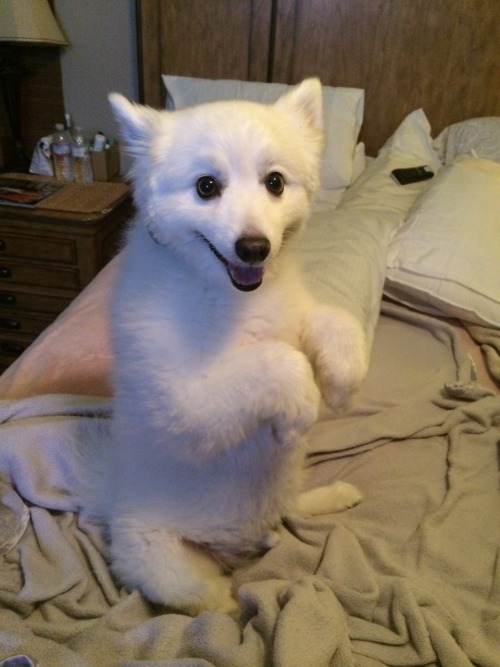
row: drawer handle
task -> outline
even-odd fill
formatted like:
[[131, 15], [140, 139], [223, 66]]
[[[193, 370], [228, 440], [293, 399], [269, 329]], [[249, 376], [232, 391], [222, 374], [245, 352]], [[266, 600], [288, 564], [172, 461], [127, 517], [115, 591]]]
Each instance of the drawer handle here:
[[16, 297], [14, 294], [6, 293], [1, 293], [0, 291], [0, 305], [11, 306], [12, 306], [16, 305], [17, 301]]
[[9, 330], [20, 330], [21, 328], [21, 323], [18, 321], [12, 319], [4, 318], [0, 318], [0, 328], [6, 329]]
[[0, 239], [0, 251], [5, 251], [6, 249], [6, 244], [4, 240], [2, 239]]
[[24, 350], [24, 346], [16, 343], [8, 342], [2, 342], [0, 345], [1, 352], [12, 355], [17, 355], [21, 354]]
[[0, 278], [9, 278], [12, 276], [12, 272], [11, 271], [8, 267], [0, 266]]

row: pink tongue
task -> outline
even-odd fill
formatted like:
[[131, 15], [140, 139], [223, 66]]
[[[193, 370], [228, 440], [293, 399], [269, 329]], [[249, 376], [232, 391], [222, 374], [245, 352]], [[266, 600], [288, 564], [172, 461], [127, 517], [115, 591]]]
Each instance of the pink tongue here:
[[264, 273], [264, 268], [251, 266], [243, 267], [236, 265], [229, 264], [228, 268], [234, 282], [238, 284], [247, 286], [256, 284], [262, 280]]

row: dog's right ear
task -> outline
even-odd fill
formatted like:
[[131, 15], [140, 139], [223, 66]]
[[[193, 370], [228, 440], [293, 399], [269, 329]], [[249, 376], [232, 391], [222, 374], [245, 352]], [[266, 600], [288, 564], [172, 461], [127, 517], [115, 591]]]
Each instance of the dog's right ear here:
[[124, 144], [129, 152], [136, 155], [144, 153], [149, 145], [151, 137], [151, 128], [153, 123], [153, 119], [159, 113], [151, 108], [132, 103], [122, 95], [114, 92], [109, 94], [108, 98], [114, 115], [120, 127], [120, 134]]
[[276, 106], [283, 111], [292, 113], [299, 119], [301, 123], [317, 131], [323, 131], [323, 114], [322, 87], [319, 79], [315, 77], [311, 77], [302, 81], [301, 83], [295, 86], [277, 100]]

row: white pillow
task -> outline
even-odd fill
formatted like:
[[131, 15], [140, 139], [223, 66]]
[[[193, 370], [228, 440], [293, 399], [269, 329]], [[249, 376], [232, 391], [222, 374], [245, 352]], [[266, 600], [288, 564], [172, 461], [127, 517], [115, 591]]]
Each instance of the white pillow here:
[[435, 140], [434, 147], [443, 162], [449, 164], [457, 155], [470, 155], [475, 153], [476, 156], [500, 162], [500, 117], [479, 117], [453, 124], [444, 129]]
[[[352, 181], [356, 145], [363, 117], [364, 91], [359, 89], [323, 86], [324, 117], [325, 127], [325, 153], [323, 171], [323, 189], [329, 190], [347, 187]], [[231, 99], [243, 99], [264, 103], [273, 103], [292, 86], [285, 84], [252, 82], [233, 80], [213, 80], [164, 75], [163, 80], [167, 90], [166, 107], [172, 109], [179, 109], [201, 103]]]
[[423, 182], [402, 186], [394, 182], [390, 174], [393, 169], [427, 165], [434, 173], [438, 172], [442, 165], [432, 146], [431, 128], [428, 120], [422, 109], [418, 109], [409, 114], [380, 150], [375, 160], [370, 161], [354, 183], [344, 195], [344, 201], [348, 201], [358, 196], [361, 190], [375, 202], [383, 204], [389, 204], [400, 211], [407, 212], [417, 196], [428, 183]]
[[389, 243], [403, 223], [412, 205], [420, 192], [427, 187], [426, 181], [408, 186], [401, 186], [394, 182], [389, 171], [398, 166], [413, 166], [428, 164], [438, 171], [440, 163], [432, 148], [429, 122], [420, 109], [409, 115], [375, 158], [347, 191], [336, 210], [316, 208], [303, 237], [299, 240], [301, 254], [309, 286], [314, 294], [320, 301], [342, 306], [355, 315], [363, 325], [370, 349], [379, 313], [386, 268]]
[[461, 155], [443, 169], [415, 203], [404, 226], [395, 237], [389, 250], [385, 291], [387, 295], [406, 304], [428, 312], [456, 317], [472, 322], [500, 327], [500, 165], [492, 161]]

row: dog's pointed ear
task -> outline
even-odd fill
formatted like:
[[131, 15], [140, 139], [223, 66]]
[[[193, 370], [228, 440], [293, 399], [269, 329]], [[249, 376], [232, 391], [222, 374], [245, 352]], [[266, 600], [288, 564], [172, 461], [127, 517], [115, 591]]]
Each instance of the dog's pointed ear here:
[[323, 127], [323, 105], [321, 84], [318, 78], [313, 77], [303, 80], [303, 81], [277, 100], [276, 105], [279, 109], [286, 112], [290, 110], [311, 128], [318, 131], [322, 131]]
[[133, 154], [140, 154], [144, 152], [149, 144], [151, 136], [151, 126], [153, 118], [158, 113], [152, 109], [131, 102], [121, 94], [113, 92], [109, 94], [108, 98], [114, 115], [119, 125], [120, 131], [120, 135], [128, 151]]

